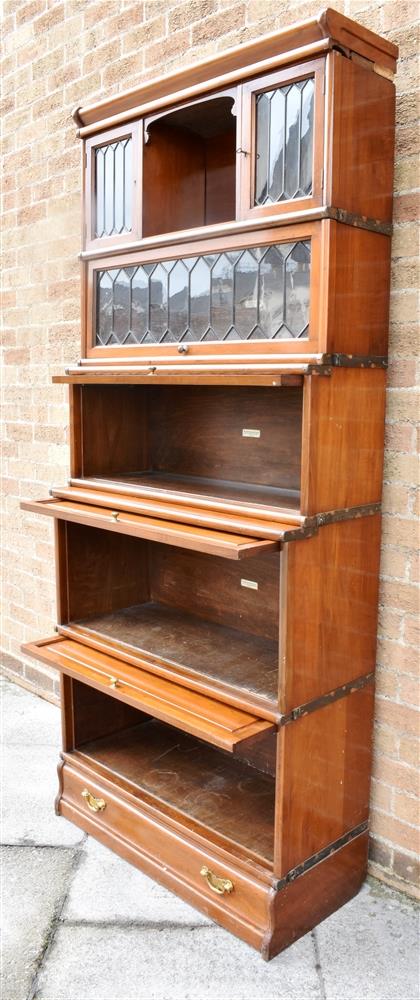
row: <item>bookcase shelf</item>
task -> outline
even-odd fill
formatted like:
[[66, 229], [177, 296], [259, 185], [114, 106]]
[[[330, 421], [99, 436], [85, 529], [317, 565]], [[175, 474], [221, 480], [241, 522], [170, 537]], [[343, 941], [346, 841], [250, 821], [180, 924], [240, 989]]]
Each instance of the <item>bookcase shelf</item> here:
[[22, 503], [29, 516], [43, 512], [54, 522], [57, 587], [57, 634], [27, 645], [24, 651], [60, 671], [63, 743], [56, 810], [271, 958], [357, 893], [366, 871], [378, 590], [392, 200], [396, 47], [330, 9], [307, 21], [75, 112], [83, 147], [85, 236], [82, 251], [81, 361], [53, 379], [68, 384], [70, 411], [70, 479], [51, 488], [50, 497]]

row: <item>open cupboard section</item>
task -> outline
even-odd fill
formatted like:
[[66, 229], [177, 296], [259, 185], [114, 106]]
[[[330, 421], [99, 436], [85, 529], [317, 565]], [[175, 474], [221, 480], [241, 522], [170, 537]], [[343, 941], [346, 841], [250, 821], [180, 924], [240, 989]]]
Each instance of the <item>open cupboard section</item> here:
[[22, 503], [29, 516], [43, 514], [54, 524], [57, 589], [56, 634], [27, 644], [23, 650], [60, 673], [63, 739], [56, 810], [260, 951], [265, 960], [273, 957], [358, 892], [366, 872], [377, 615], [392, 196], [395, 46], [328, 9], [315, 18], [74, 113], [82, 143], [84, 227], [82, 258], [81, 361], [53, 379], [69, 386], [70, 476], [67, 483], [51, 485], [50, 496]]

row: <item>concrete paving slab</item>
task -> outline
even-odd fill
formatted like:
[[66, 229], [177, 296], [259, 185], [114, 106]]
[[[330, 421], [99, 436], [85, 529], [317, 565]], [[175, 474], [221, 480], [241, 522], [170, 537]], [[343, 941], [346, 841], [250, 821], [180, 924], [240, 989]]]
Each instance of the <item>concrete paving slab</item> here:
[[58, 788], [57, 770], [58, 752], [54, 746], [12, 747], [4, 748], [3, 761], [3, 806], [2, 841], [6, 844], [17, 844], [59, 846], [68, 846], [78, 844], [84, 837], [83, 832], [63, 818], [54, 814], [54, 801]]
[[63, 924], [60, 929], [39, 980], [36, 1000], [258, 1000], [322, 1000], [316, 971], [311, 938], [307, 936], [270, 963], [265, 963], [253, 949], [216, 927], [169, 929], [163, 927], [154, 929], [104, 927]]
[[37, 962], [43, 950], [57, 909], [60, 908], [72, 867], [74, 851], [67, 849], [50, 849], [14, 848], [2, 848], [1, 856], [2, 870], [2, 976], [1, 996], [6, 1000], [24, 1000], [30, 993], [30, 988], [37, 969]]
[[419, 917], [418, 907], [407, 898], [388, 889], [379, 882], [369, 880], [363, 887], [359, 895], [321, 924], [315, 931], [325, 988], [326, 1000], [389, 1000], [418, 1000], [420, 993], [418, 945]]
[[2, 705], [2, 741], [5, 746], [18, 745], [22, 746], [49, 745], [59, 748], [61, 739], [61, 730], [60, 709], [44, 699], [36, 697], [28, 691], [0, 677], [0, 694]]
[[[81, 863], [74, 878], [63, 915], [64, 919], [79, 921], [84, 920], [107, 922], [132, 921], [157, 924], [198, 925], [204, 924], [211, 925], [211, 921], [195, 909], [133, 867], [94, 839], [88, 838]], [[86, 885], [95, 885], [94, 895], [86, 892]]]

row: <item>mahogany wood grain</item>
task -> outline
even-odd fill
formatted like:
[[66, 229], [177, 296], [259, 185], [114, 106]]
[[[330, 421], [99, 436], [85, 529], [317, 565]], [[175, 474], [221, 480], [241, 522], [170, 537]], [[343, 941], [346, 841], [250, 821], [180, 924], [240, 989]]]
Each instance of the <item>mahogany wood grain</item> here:
[[[185, 684], [188, 688], [245, 711], [253, 713], [272, 722], [279, 723], [280, 715], [275, 697], [274, 686], [277, 682], [277, 669], [273, 670], [273, 689], [270, 696], [249, 689], [241, 676], [239, 680], [240, 687], [235, 687], [234, 679], [229, 677], [229, 672], [225, 669], [219, 672], [219, 676], [213, 676], [213, 666], [219, 662], [208, 657], [205, 666], [205, 672], [195, 671], [179, 663], [167, 661], [149, 651], [135, 648], [123, 640], [119, 641], [115, 636], [94, 631], [88, 626], [84, 626], [79, 623], [58, 624], [58, 635], [74, 640], [90, 649], [118, 658], [123, 666], [127, 662], [135, 667], [146, 666], [148, 671], [178, 683]], [[261, 688], [261, 683], [255, 683], [249, 687]], [[247, 640], [247, 650], [250, 644]]]
[[[57, 643], [25, 646], [27, 652], [86, 685], [86, 696], [77, 699], [78, 688], [73, 696], [74, 702], [76, 740], [82, 740], [80, 735], [87, 725], [88, 739], [110, 734], [137, 721], [134, 713], [123, 707], [128, 705], [231, 753], [241, 748], [252, 755], [253, 738], [274, 729], [269, 722], [175, 684], [144, 670], [123, 665], [119, 660], [101, 654], [75, 642], [63, 638]], [[89, 719], [92, 714], [96, 720], [96, 733], [89, 730]], [[98, 707], [94, 690], [105, 695]]]
[[356, 215], [391, 222], [392, 218], [395, 117], [395, 87], [392, 82], [336, 52], [332, 52], [327, 56], [331, 95], [329, 149], [327, 155], [326, 199], [327, 204], [336, 206]]
[[[279, 542], [252, 538], [216, 531], [208, 531], [187, 525], [180, 525], [134, 514], [97, 508], [91, 505], [53, 500], [23, 501], [22, 509], [37, 513], [41, 513], [71, 522], [79, 523], [134, 537], [139, 537], [168, 544], [174, 544], [181, 547], [223, 556], [228, 559], [241, 559], [266, 551], [278, 550]], [[119, 514], [115, 519], [113, 513]]]
[[[252, 867], [233, 855], [228, 844], [220, 843], [220, 839], [191, 821], [187, 827], [181, 816], [177, 820], [166, 815], [165, 804], [138, 792], [134, 786], [116, 782], [109, 773], [79, 754], [67, 755], [63, 770], [63, 792], [59, 804], [60, 813], [115, 851], [227, 928], [258, 948], [268, 921], [268, 903], [270, 888], [269, 873], [261, 860]], [[215, 873], [231, 879], [234, 885], [233, 893], [220, 897], [209, 889], [200, 872], [204, 864]], [[81, 794], [85, 787], [97, 797], [104, 798], [107, 804], [104, 811], [95, 815], [86, 806]]]
[[386, 372], [380, 369], [335, 369], [332, 378], [310, 377], [305, 384], [303, 420], [301, 511], [305, 515], [379, 502], [381, 498], [382, 485]]
[[87, 528], [82, 524], [63, 521], [66, 532], [66, 549], [57, 553], [60, 576], [65, 583], [67, 592], [65, 612], [58, 621], [67, 621], [99, 614], [109, 614], [123, 607], [149, 600], [149, 589], [147, 543], [138, 538]]
[[177, 813], [186, 815], [233, 844], [239, 843], [259, 859], [271, 861], [273, 852], [274, 780], [226, 754], [158, 722], [151, 721], [113, 736], [83, 744], [83, 756], [92, 763], [98, 762], [112, 774], [117, 773], [126, 783], [171, 806]]
[[274, 871], [280, 877], [367, 819], [369, 808], [372, 725], [374, 692], [372, 683], [281, 728], [279, 734], [278, 768], [277, 777], [275, 852]]
[[324, 525], [315, 537], [286, 545], [281, 557], [280, 708], [285, 713], [374, 670], [375, 666], [378, 602], [378, 581], [380, 550], [380, 514]]
[[207, 140], [205, 144], [205, 224], [210, 225], [235, 219], [235, 206], [236, 188], [235, 179], [236, 149], [237, 143], [235, 126], [227, 132]]
[[149, 592], [151, 600], [177, 610], [199, 616], [201, 619], [245, 631], [250, 634], [277, 642], [278, 636], [279, 597], [279, 568], [280, 558], [278, 553], [267, 553], [252, 559], [245, 574], [242, 566], [215, 557], [164, 546], [149, 546]]
[[148, 467], [148, 442], [147, 397], [151, 390], [147, 387], [138, 391], [133, 387], [121, 386], [90, 386], [80, 388], [81, 422], [81, 463], [78, 475], [97, 475], [112, 476], [125, 469], [127, 473], [134, 473]]
[[336, 43], [369, 59], [374, 63], [394, 71], [398, 52], [397, 46], [356, 22], [329, 8], [315, 17], [261, 37], [208, 58], [189, 67], [183, 67], [170, 74], [165, 74], [131, 89], [107, 99], [77, 108], [77, 121], [82, 126], [81, 133], [87, 132], [89, 124], [96, 128], [98, 122], [117, 117], [144, 111], [145, 106], [152, 108], [166, 104], [176, 104], [183, 99], [209, 89], [209, 85], [221, 87], [242, 78], [264, 71], [264, 61], [270, 61], [274, 66], [283, 60], [291, 62], [308, 57], [321, 46], [332, 47]]
[[[270, 389], [246, 387], [236, 389], [219, 387], [173, 387], [89, 385], [81, 388], [81, 446], [82, 464], [76, 476], [118, 478], [144, 473], [197, 478], [198, 493], [205, 491], [206, 479], [214, 479], [213, 494], [218, 481], [223, 491], [223, 481], [237, 481], [238, 490], [264, 485], [281, 489], [299, 490], [302, 407], [302, 389], [286, 387], [275, 393]], [[260, 438], [243, 437], [243, 428], [258, 429]], [[162, 489], [171, 489], [170, 482], [164, 480]], [[183, 489], [174, 480], [172, 489]], [[270, 499], [262, 496], [261, 504]], [[200, 478], [205, 481], [200, 490]], [[230, 495], [236, 492], [233, 484]]]
[[[302, 405], [302, 394], [299, 388], [283, 388], [278, 392], [250, 387], [226, 390], [222, 387], [208, 388], [195, 387], [181, 389], [176, 387], [156, 388], [149, 398], [149, 409], [148, 413], [151, 468], [155, 471], [181, 476], [212, 478], [295, 490], [299, 490]], [[260, 438], [243, 437], [243, 428], [259, 430]]]
[[288, 947], [353, 897], [358, 891], [366, 875], [368, 851], [368, 833], [363, 833], [277, 892], [272, 892], [270, 910], [270, 926], [262, 945], [262, 957], [269, 960]]
[[[148, 720], [148, 716], [141, 712], [135, 707], [122, 700], [113, 699], [86, 683], [80, 683], [75, 670], [66, 674], [60, 670], [60, 676], [69, 679], [71, 684], [71, 707], [66, 714], [72, 718], [73, 734], [73, 745], [67, 748], [73, 750], [89, 741], [105, 738], [112, 738], [117, 733], [139, 724]], [[62, 642], [54, 646], [46, 646], [40, 647], [44, 656], [44, 662], [48, 662], [48, 650], [56, 651], [56, 659], [60, 659]], [[57, 663], [51, 655], [50, 663], [56, 667]], [[68, 697], [70, 692], [66, 691], [64, 696]]]
[[278, 671], [278, 645], [274, 640], [264, 639], [247, 631], [216, 624], [198, 616], [166, 606], [152, 603], [125, 608], [108, 615], [99, 615], [76, 622], [85, 632], [123, 644], [127, 649], [136, 650], [141, 657], [155, 659], [184, 671], [221, 681], [238, 691], [242, 691], [262, 696], [276, 703]]
[[161, 233], [200, 225], [205, 222], [205, 148], [202, 140], [186, 129], [171, 127], [159, 122], [151, 128], [149, 142], [144, 145], [143, 153], [144, 157], [143, 174], [144, 191], [143, 208], [143, 233], [145, 237]]
[[[72, 480], [70, 487], [53, 487], [51, 493], [53, 497], [91, 505], [153, 516], [171, 521], [185, 522], [219, 530], [229, 530], [235, 533], [265, 538], [282, 539], [290, 532], [298, 531], [307, 519], [294, 511], [296, 504], [295, 498], [278, 492], [282, 502], [278, 509], [236, 502], [228, 503], [209, 497], [201, 501], [197, 494], [177, 493], [172, 490], [155, 489], [142, 485], [143, 477], [128, 477], [126, 482], [120, 479], [113, 482], [94, 480]], [[241, 484], [235, 492], [237, 496], [250, 496], [247, 488]], [[149, 480], [161, 483], [164, 477], [156, 476]], [[192, 483], [184, 480], [178, 482], [185, 488]]]
[[389, 236], [327, 220], [323, 225], [323, 253], [328, 272], [328, 290], [323, 297], [326, 327], [325, 340], [319, 347], [327, 352], [373, 356], [386, 356], [388, 347], [391, 241]]

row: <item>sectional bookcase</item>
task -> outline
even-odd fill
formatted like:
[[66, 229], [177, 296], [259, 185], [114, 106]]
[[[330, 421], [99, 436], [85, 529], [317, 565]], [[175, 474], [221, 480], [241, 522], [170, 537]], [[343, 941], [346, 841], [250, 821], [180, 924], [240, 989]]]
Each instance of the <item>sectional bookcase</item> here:
[[53, 379], [70, 387], [71, 479], [23, 509], [52, 517], [55, 525], [58, 625], [54, 636], [25, 645], [26, 652], [61, 671], [63, 739], [56, 810], [271, 958], [356, 893], [366, 872], [377, 605], [389, 284], [396, 47], [330, 9], [323, 15], [74, 112], [83, 150], [82, 348], [80, 361]]

